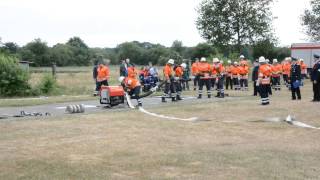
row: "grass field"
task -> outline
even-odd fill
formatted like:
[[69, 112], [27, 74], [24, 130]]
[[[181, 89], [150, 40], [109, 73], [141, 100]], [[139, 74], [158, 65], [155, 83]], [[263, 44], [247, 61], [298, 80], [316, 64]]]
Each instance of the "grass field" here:
[[147, 109], [157, 113], [180, 117], [192, 117], [196, 116], [201, 119], [210, 120], [196, 123], [176, 121], [167, 121], [146, 115], [134, 110], [123, 112], [105, 112], [96, 114], [68, 116], [59, 119], [51, 118], [47, 120], [38, 119], [23, 121], [0, 121], [0, 179], [320, 179], [320, 130], [298, 128], [285, 123], [264, 123], [258, 121], [271, 117], [284, 117], [290, 114], [295, 115], [297, 119], [311, 125], [320, 126], [319, 115], [319, 103], [311, 103], [311, 87], [309, 82], [302, 90], [303, 101], [291, 101], [290, 93], [286, 90], [274, 94], [270, 106], [264, 107], [259, 105], [259, 98], [250, 96], [251, 92], [229, 92], [230, 95], [242, 97], [234, 99], [218, 102], [201, 103], [197, 100], [192, 104], [170, 104], [166, 107]]
[[[78, 101], [95, 99], [97, 98], [92, 97], [95, 87], [95, 83], [92, 77], [92, 67], [57, 67], [57, 81], [60, 91], [59, 95], [50, 96], [47, 98], [39, 98], [35, 97], [21, 98], [16, 97], [12, 98], [4, 98], [0, 99], [0, 107], [14, 106], [37, 105], [63, 102]], [[31, 76], [30, 83], [32, 87], [36, 87], [40, 83], [42, 78], [47, 74], [51, 74], [51, 68], [45, 67], [39, 68], [30, 68]], [[112, 85], [118, 85], [119, 70], [119, 66], [110, 66], [110, 72], [111, 76], [109, 82]]]

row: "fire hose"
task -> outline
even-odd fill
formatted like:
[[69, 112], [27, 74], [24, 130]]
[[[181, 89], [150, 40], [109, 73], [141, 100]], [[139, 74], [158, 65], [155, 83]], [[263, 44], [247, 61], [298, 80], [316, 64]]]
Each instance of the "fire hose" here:
[[[167, 116], [150, 112], [144, 109], [143, 107], [139, 106], [138, 109], [139, 111], [148, 115], [164, 119], [173, 120], [187, 121], [192, 122], [197, 121], [198, 119], [197, 117], [187, 118], [180, 118], [169, 116]], [[148, 96], [152, 94], [156, 91], [156, 89], [160, 87], [166, 83], [164, 82], [163, 81], [160, 85], [156, 86], [153, 90], [146, 93], [140, 96], [139, 97], [139, 98], [143, 98]], [[135, 109], [135, 106], [132, 104], [131, 99], [128, 93], [126, 92], [125, 91], [125, 95], [128, 105], [131, 109]]]

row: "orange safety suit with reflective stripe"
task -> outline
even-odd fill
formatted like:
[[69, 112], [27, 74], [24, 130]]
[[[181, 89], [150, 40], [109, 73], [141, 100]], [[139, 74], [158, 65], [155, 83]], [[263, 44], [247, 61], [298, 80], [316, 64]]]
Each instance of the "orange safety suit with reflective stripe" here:
[[191, 71], [193, 76], [196, 76], [198, 73], [198, 66], [199, 62], [196, 62], [192, 64]]
[[109, 79], [110, 71], [109, 73], [109, 68], [107, 66], [103, 65], [99, 65], [98, 69], [97, 70], [98, 74], [97, 77], [97, 81], [100, 82], [104, 81]]
[[283, 74], [288, 75], [290, 75], [291, 65], [291, 63], [285, 62], [282, 67], [283, 70]]
[[272, 73], [272, 77], [280, 77], [280, 76], [282, 73], [282, 65], [280, 64], [275, 64], [277, 65], [272, 65], [271, 68]]
[[173, 73], [171, 65], [167, 64], [167, 66], [166, 64], [163, 70], [163, 73], [166, 80], [168, 80], [172, 77], [172, 73]]
[[209, 79], [212, 72], [212, 69], [210, 64], [206, 62], [200, 62], [198, 65], [198, 73], [201, 77], [199, 78], [204, 79]]
[[258, 75], [260, 83], [264, 85], [269, 84], [270, 84], [270, 78], [272, 73], [271, 66], [270, 68], [269, 64], [264, 64], [259, 66]]
[[175, 76], [181, 78], [182, 78], [183, 72], [183, 70], [181, 66], [177, 66], [179, 67], [176, 67], [175, 72]]
[[124, 81], [126, 87], [131, 90], [137, 87], [137, 86], [141, 86], [140, 81], [135, 78], [130, 77], [126, 77]]
[[132, 66], [127, 68], [128, 73], [128, 77], [130, 77], [135, 78], [138, 73], [137, 72], [135, 69], [136, 68]]
[[303, 62], [300, 63], [301, 69], [301, 74], [307, 74], [307, 65]]

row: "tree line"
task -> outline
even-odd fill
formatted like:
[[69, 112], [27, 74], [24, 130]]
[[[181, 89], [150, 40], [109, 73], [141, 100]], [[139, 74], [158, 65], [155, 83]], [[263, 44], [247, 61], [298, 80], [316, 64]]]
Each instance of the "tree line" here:
[[[14, 42], [6, 42], [1, 44], [0, 51], [16, 57], [20, 60], [33, 62], [32, 66], [51, 66], [53, 62], [58, 66], [86, 66], [91, 65], [101, 60], [108, 59], [110, 60], [111, 64], [119, 64], [122, 59], [130, 58], [132, 62], [138, 65], [144, 65], [151, 61], [153, 64], [164, 65], [169, 58], [177, 60], [178, 62], [184, 59], [189, 59], [193, 60], [196, 58], [217, 56], [231, 59], [235, 59], [238, 57], [239, 53], [236, 45], [230, 45], [227, 52], [225, 49], [211, 43], [200, 43], [193, 47], [184, 46], [182, 41], [175, 40], [170, 48], [159, 44], [155, 44], [148, 42], [140, 42], [136, 41], [130, 42], [125, 42], [113, 48], [90, 48], [80, 37], [72, 37], [65, 43], [59, 43], [51, 47], [48, 46], [46, 42], [40, 39], [36, 39], [28, 43], [24, 46], [20, 47]], [[253, 45], [244, 45], [240, 53], [243, 54], [250, 59], [254, 59], [263, 54], [271, 58], [275, 57], [282, 58], [288, 56], [291, 51], [285, 47], [277, 47], [275, 43], [267, 40], [257, 42]]]
[[[91, 48], [79, 37], [72, 37], [65, 43], [59, 43], [51, 47], [48, 46], [46, 42], [40, 39], [36, 39], [28, 43], [24, 46], [20, 47], [14, 42], [8, 42], [2, 43], [0, 38], [0, 51], [14, 56], [21, 60], [34, 62], [33, 66], [50, 66], [53, 62], [60, 66], [87, 66], [104, 59], [109, 59], [112, 64], [119, 64], [122, 59], [130, 58], [133, 63], [141, 65], [151, 62], [154, 64], [162, 65], [170, 58], [180, 61], [183, 59], [193, 59], [203, 57], [217, 57], [234, 60], [241, 53], [251, 60], [253, 60], [262, 55], [270, 59], [275, 58], [282, 59], [290, 55], [290, 49], [286, 47], [278, 47], [277, 38], [273, 33], [272, 28], [272, 24], [273, 18], [271, 8], [272, 0], [203, 0], [197, 9], [198, 17], [195, 23], [200, 34], [206, 42], [200, 43], [193, 47], [184, 46], [182, 41], [175, 40], [169, 48], [165, 46], [148, 42], [125, 42], [113, 48]], [[303, 15], [301, 15], [301, 25], [305, 27], [305, 31], [312, 41], [320, 41], [320, 0], [311, 0], [311, 9], [306, 9]]]

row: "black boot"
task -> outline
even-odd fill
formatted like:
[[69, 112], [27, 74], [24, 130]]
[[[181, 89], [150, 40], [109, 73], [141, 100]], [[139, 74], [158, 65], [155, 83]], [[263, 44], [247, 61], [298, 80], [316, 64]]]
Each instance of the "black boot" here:
[[221, 93], [219, 97], [220, 98], [224, 98], [224, 93]]
[[301, 93], [299, 88], [297, 91], [298, 100], [301, 100]]
[[182, 100], [181, 96], [179, 95], [177, 95], [176, 100], [179, 100], [177, 101]]
[[211, 97], [211, 95], [209, 93], [208, 96], [209, 100]]
[[172, 97], [172, 102], [176, 102], [176, 98], [174, 97]]
[[220, 93], [219, 91], [215, 97], [220, 97]]
[[198, 99], [201, 99], [202, 97], [202, 95], [200, 93], [198, 96]]
[[162, 102], [165, 103], [166, 101], [165, 97], [162, 97]]

